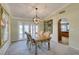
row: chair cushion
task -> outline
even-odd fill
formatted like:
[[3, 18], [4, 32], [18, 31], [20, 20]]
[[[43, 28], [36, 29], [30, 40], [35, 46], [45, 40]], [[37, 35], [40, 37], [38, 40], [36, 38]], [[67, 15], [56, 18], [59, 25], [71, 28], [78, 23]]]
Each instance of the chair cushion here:
[[48, 39], [50, 36], [50, 32], [40, 32], [39, 34], [39, 38], [42, 39]]
[[47, 39], [50, 37], [50, 32], [45, 32], [43, 35], [44, 38]]

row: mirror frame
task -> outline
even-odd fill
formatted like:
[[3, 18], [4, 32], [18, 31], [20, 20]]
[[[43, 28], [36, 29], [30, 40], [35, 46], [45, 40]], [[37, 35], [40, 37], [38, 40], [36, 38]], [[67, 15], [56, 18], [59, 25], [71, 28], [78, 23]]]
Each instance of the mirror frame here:
[[[4, 47], [4, 44], [8, 41], [9, 37], [9, 15], [5, 9], [1, 6], [1, 3], [0, 6], [0, 49], [3, 45]], [[3, 24], [4, 25], [1, 25], [1, 21]], [[7, 38], [4, 38], [5, 35]], [[7, 32], [7, 34], [4, 33]], [[5, 18], [4, 16], [5, 14]], [[4, 18], [3, 19], [3, 17], [4, 17]], [[7, 17], [7, 18], [6, 19], [6, 17]], [[6, 40], [5, 41], [5, 39], [6, 39]]]

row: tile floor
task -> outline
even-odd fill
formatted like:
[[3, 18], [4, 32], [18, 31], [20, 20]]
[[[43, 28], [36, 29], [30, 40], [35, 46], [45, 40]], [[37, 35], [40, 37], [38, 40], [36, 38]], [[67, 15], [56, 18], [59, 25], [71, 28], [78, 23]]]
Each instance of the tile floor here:
[[59, 43], [65, 44], [63, 45], [68, 45], [69, 43], [69, 38], [65, 37], [62, 37], [62, 41]]
[[[78, 50], [68, 47], [68, 45], [63, 45], [59, 43], [58, 44], [52, 41], [51, 42], [51, 49], [49, 50], [47, 50], [47, 45], [45, 44], [40, 48], [38, 48], [38, 55], [79, 55], [79, 50]], [[5, 54], [6, 55], [34, 55], [35, 49], [34, 51], [34, 47], [33, 46], [31, 50], [29, 50], [26, 44], [26, 41], [19, 41], [17, 42], [11, 44], [11, 45], [7, 50]]]

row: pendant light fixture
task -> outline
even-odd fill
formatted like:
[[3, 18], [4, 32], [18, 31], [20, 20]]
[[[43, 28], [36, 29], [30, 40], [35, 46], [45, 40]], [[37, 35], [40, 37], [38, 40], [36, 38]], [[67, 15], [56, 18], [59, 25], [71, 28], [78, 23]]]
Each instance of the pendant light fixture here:
[[40, 22], [40, 18], [38, 17], [37, 12], [38, 8], [35, 8], [36, 14], [34, 18], [33, 17], [33, 21], [36, 25], [37, 24]]

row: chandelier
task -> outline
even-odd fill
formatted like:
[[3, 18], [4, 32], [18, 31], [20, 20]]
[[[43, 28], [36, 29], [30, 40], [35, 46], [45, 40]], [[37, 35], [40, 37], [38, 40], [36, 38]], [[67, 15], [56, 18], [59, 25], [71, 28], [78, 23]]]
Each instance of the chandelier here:
[[37, 24], [40, 22], [40, 18], [37, 16], [37, 12], [38, 8], [35, 8], [36, 14], [34, 18], [33, 17], [33, 21], [36, 25]]

